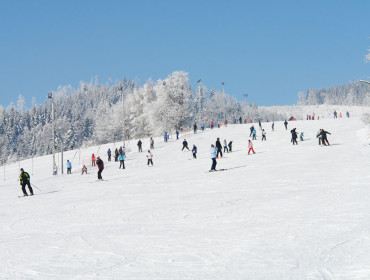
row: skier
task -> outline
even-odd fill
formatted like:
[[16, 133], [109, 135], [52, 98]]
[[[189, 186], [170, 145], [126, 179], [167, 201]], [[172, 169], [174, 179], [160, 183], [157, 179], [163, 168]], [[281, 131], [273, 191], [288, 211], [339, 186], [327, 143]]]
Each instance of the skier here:
[[251, 140], [248, 140], [248, 146], [249, 150], [248, 151], [248, 156], [252, 150], [253, 154], [255, 154], [255, 152], [253, 148], [253, 144]]
[[226, 139], [225, 138], [223, 144], [224, 148], [223, 152], [225, 153], [226, 150], [227, 154], [229, 152]]
[[254, 130], [254, 126], [253, 124], [250, 128], [250, 138], [252, 135]]
[[91, 157], [92, 161], [92, 166], [95, 166], [95, 156], [96, 155], [92, 154], [92, 159]]
[[102, 175], [101, 175], [104, 169], [104, 164], [102, 160], [101, 161], [100, 156], [98, 156], [97, 159], [96, 163], [98, 167], [98, 180], [103, 180]]
[[349, 112], [347, 110], [346, 115], [348, 119], [350, 116]]
[[150, 141], [150, 149], [154, 149], [154, 140], [151, 136]]
[[256, 131], [255, 128], [252, 132], [252, 140], [256, 140]]
[[124, 162], [125, 158], [125, 157], [124, 153], [121, 153], [119, 156], [120, 164], [119, 169], [121, 169], [121, 165], [124, 170], [125, 168]]
[[119, 153], [117, 147], [115, 150], [115, 162], [118, 162]]
[[285, 118], [284, 125], [287, 131], [287, 127], [288, 123], [286, 119]]
[[239, 121], [241, 125], [242, 123], [242, 117], [240, 115]]
[[229, 152], [232, 152], [232, 145], [233, 141], [230, 141], [228, 145], [229, 148]]
[[138, 148], [138, 152], [142, 152], [142, 142], [139, 138], [139, 140], [137, 144]]
[[167, 132], [165, 132], [164, 135], [164, 142], [167, 142]]
[[197, 157], [196, 156], [197, 152], [197, 148], [194, 144], [192, 149], [193, 157], [195, 160]]
[[337, 113], [338, 112], [334, 111], [334, 118], [337, 118]]
[[189, 150], [188, 145], [188, 141], [187, 143], [186, 139], [184, 139], [183, 143], [182, 152], [184, 149], [185, 148]]
[[322, 144], [326, 146], [326, 145], [330, 146], [330, 144], [327, 138], [327, 134], [331, 134], [330, 135], [332, 134], [328, 132], [323, 129], [322, 129], [320, 134], [322, 138]]
[[315, 113], [312, 113], [312, 120], [316, 119], [315, 118]]
[[342, 118], [342, 113], [340, 111], [340, 118]]
[[217, 138], [216, 143], [216, 148], [218, 149], [217, 152], [217, 157], [218, 159], [220, 153], [222, 159], [223, 156], [222, 151], [222, 146], [220, 142], [220, 140], [221, 139]]
[[111, 161], [111, 152], [110, 147], [107, 152], [108, 157], [108, 161]]
[[67, 174], [71, 174], [72, 163], [71, 165], [71, 163], [68, 159], [66, 164], [67, 168]]
[[195, 123], [193, 127], [194, 129], [194, 133], [197, 133], [197, 124]]
[[82, 175], [85, 173], [87, 176], [87, 169], [86, 165], [83, 165], [82, 170], [81, 176]]
[[262, 129], [262, 141], [264, 141], [265, 140], [266, 142], [266, 133], [264, 129]]
[[304, 138], [304, 133], [302, 131], [300, 134], [300, 141], [304, 141], [303, 136]]
[[214, 127], [214, 123], [215, 122], [211, 121], [211, 129], [215, 128]]
[[220, 121], [218, 121], [218, 128], [220, 128]]
[[212, 164], [210, 172], [216, 171], [216, 169], [217, 161], [216, 161], [218, 149], [212, 144], [210, 150], [210, 156], [212, 160]]
[[298, 135], [296, 131], [296, 128], [293, 128], [291, 131], [292, 136], [291, 143], [292, 141], [294, 146], [294, 144], [298, 145], [297, 139], [298, 137]]
[[274, 131], [274, 121], [272, 124], [272, 131]]
[[320, 146], [322, 142], [322, 137], [321, 133], [322, 129], [319, 129], [319, 130], [316, 136], [317, 137], [319, 142], [318, 143]]
[[203, 122], [201, 125], [201, 129], [203, 132], [205, 128], [205, 124]]
[[150, 162], [153, 167], [153, 159], [152, 161], [153, 155], [149, 149], [148, 152], [146, 156], [148, 160], [148, 167], [149, 167]]
[[28, 196], [26, 189], [26, 187], [27, 185], [31, 196], [33, 195], [33, 190], [30, 183], [30, 177], [28, 173], [23, 170], [25, 169], [21, 168], [20, 171], [20, 184], [22, 187], [22, 189], [24, 196]]
[[178, 141], [179, 137], [179, 132], [180, 131], [176, 130], [176, 138]]

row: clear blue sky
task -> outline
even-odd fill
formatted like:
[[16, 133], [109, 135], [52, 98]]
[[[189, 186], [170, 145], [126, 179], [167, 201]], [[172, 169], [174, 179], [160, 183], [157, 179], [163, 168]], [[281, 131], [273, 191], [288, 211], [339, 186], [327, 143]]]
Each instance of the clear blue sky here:
[[19, 94], [25, 96], [28, 108], [34, 96], [39, 104], [45, 101], [48, 91], [56, 90], [59, 85], [70, 85], [77, 87], [80, 80], [89, 81], [97, 75], [101, 83], [106, 83], [110, 77], [114, 82], [124, 78], [139, 79], [142, 84], [150, 77], [154, 79], [164, 78], [175, 70], [188, 71], [194, 87], [200, 77], [209, 88], [221, 90], [221, 81], [225, 82], [225, 91], [241, 99], [244, 92], [249, 94], [249, 101], [255, 101], [261, 105], [282, 105], [295, 103], [298, 91], [304, 91], [308, 88], [318, 88], [347, 83], [354, 80], [370, 77], [370, 65], [363, 61], [370, 43], [370, 0], [344, 1], [339, 0], [331, 1], [227, 1], [223, 0], [195, 1], [188, 0], [136, 1], [81, 1], [0, 0], [0, 104], [7, 106], [11, 102], [16, 103]]

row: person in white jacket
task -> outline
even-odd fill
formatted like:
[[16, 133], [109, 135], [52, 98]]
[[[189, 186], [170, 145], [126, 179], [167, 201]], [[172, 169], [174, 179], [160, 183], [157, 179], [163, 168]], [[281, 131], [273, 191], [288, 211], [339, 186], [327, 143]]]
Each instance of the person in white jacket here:
[[217, 160], [216, 162], [217, 152], [218, 148], [216, 148], [212, 143], [210, 150], [210, 156], [212, 160], [212, 164], [210, 172], [215, 171], [216, 171]]
[[151, 162], [152, 167], [153, 165], [153, 159], [152, 161], [153, 155], [149, 149], [148, 152], [146, 156], [148, 160], [148, 167]]

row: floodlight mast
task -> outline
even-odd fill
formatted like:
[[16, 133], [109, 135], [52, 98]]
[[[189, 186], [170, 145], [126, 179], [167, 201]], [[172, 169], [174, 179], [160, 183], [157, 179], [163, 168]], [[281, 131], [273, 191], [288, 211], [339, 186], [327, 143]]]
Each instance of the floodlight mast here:
[[53, 96], [52, 92], [49, 92], [48, 95], [48, 99], [51, 99], [52, 109], [52, 137], [53, 145], [52, 143], [53, 159], [53, 175], [57, 175], [56, 165], [55, 158], [55, 120], [54, 103]]

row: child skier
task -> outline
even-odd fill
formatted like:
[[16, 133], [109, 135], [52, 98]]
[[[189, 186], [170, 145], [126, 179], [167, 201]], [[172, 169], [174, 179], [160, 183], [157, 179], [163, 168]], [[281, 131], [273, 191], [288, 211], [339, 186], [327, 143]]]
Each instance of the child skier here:
[[253, 148], [253, 144], [251, 140], [248, 140], [248, 146], [249, 150], [248, 151], [248, 156], [252, 150], [253, 154], [255, 154], [255, 152]]

